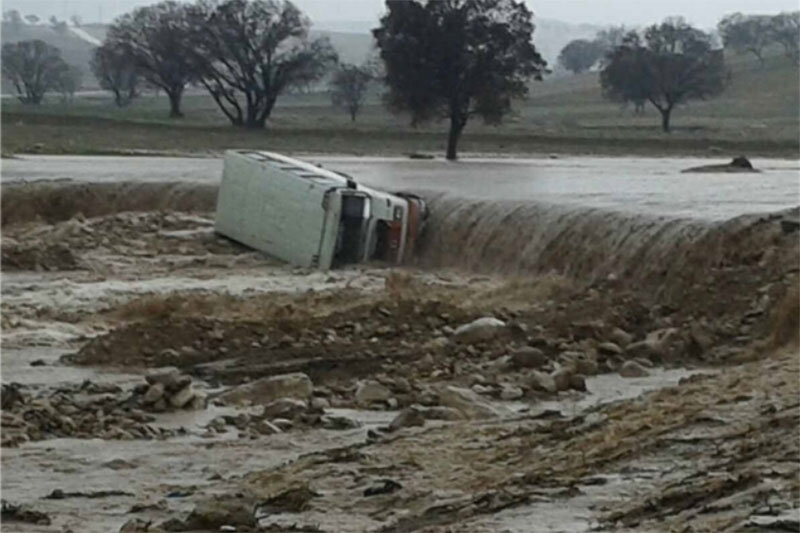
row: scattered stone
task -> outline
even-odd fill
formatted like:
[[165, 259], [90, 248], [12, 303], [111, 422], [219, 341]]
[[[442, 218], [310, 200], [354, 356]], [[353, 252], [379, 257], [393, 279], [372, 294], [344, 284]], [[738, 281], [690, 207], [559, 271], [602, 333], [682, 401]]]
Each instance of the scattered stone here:
[[118, 458], [102, 463], [104, 467], [114, 470], [121, 470], [132, 469], [137, 468], [138, 465], [120, 458]]
[[277, 418], [272, 420], [272, 424], [278, 428], [282, 431], [289, 431], [294, 428], [295, 424], [292, 420], [287, 419], [283, 418]]
[[457, 328], [453, 334], [454, 339], [458, 342], [465, 344], [473, 344], [479, 342], [487, 341], [496, 338], [505, 328], [505, 323], [497, 318], [491, 317], [482, 317], [468, 324], [465, 324]]
[[152, 387], [161, 388], [161, 384], [150, 385], [140, 384], [125, 392], [117, 385], [105, 385], [86, 381], [80, 384], [64, 385], [56, 389], [27, 391], [21, 387], [4, 389], [10, 404], [3, 404], [3, 411], [0, 419], [3, 446], [16, 446], [27, 441], [35, 441], [53, 438], [98, 438], [125, 440], [140, 439], [158, 439], [185, 433], [185, 429], [156, 428], [150, 425], [156, 418], [144, 411], [157, 412], [167, 409], [168, 405], [163, 398], [149, 405], [145, 398]]
[[569, 389], [570, 387], [572, 372], [565, 368], [560, 368], [551, 374], [555, 387], [557, 391], [564, 391]]
[[121, 496], [133, 496], [135, 494], [119, 490], [106, 490], [83, 492], [79, 491], [73, 492], [66, 492], [61, 489], [55, 489], [42, 499], [57, 500], [72, 498], [87, 498], [92, 499]]
[[529, 346], [520, 348], [511, 353], [511, 360], [514, 367], [519, 368], [540, 368], [546, 364], [549, 361], [543, 351], [537, 348]]
[[472, 385], [471, 390], [476, 393], [479, 394], [489, 394], [492, 392], [492, 388], [487, 386], [476, 383], [476, 384]]
[[635, 361], [627, 361], [620, 366], [619, 372], [620, 376], [628, 378], [633, 378], [644, 377], [649, 376], [649, 373], [642, 365]]
[[419, 406], [413, 405], [402, 410], [391, 422], [388, 427], [389, 431], [396, 431], [402, 428], [423, 426], [425, 422], [425, 416], [422, 410]]
[[146, 404], [152, 404], [156, 402], [162, 398], [165, 392], [165, 385], [162, 383], [156, 382], [149, 387], [143, 398], [143, 402]]
[[356, 420], [341, 416], [324, 415], [326, 416], [321, 417], [321, 423], [323, 428], [331, 430], [347, 430], [361, 427], [361, 423]]
[[141, 533], [160, 532], [165, 530], [160, 527], [156, 527], [152, 521], [136, 518], [132, 518], [123, 524], [119, 529], [119, 533]]
[[164, 500], [160, 500], [154, 503], [144, 503], [136, 504], [132, 505], [128, 512], [132, 514], [137, 513], [153, 511], [163, 511], [167, 510], [167, 502]]
[[619, 355], [623, 353], [623, 351], [620, 346], [612, 342], [602, 342], [597, 345], [597, 349], [599, 353], [606, 355]]
[[433, 406], [429, 407], [424, 407], [422, 411], [425, 418], [429, 420], [460, 421], [467, 418], [464, 413], [454, 408], [443, 406]]
[[313, 397], [310, 402], [312, 409], [317, 410], [322, 410], [330, 408], [330, 402], [327, 398], [319, 397]]
[[442, 336], [432, 339], [427, 342], [422, 346], [423, 350], [424, 350], [436, 353], [440, 352], [450, 344], [450, 341], [447, 337]]
[[219, 396], [220, 400], [230, 404], [242, 404], [246, 403], [257, 404], [267, 404], [280, 398], [286, 397], [307, 400], [311, 398], [313, 390], [312, 382], [306, 374], [298, 372], [261, 378], [251, 382], [234, 387]]
[[584, 376], [580, 374], [571, 374], [569, 381], [569, 387], [574, 390], [578, 391], [583, 392], [587, 391], [587, 388]]
[[281, 433], [283, 432], [282, 429], [275, 424], [270, 422], [266, 420], [259, 420], [252, 426], [259, 434], [264, 435], [271, 435]]
[[161, 384], [165, 389], [174, 390], [178, 385], [182, 376], [179, 370], [175, 367], [163, 367], [150, 370], [145, 378], [149, 385]]
[[643, 341], [635, 342], [629, 345], [624, 352], [627, 358], [644, 357], [657, 361], [670, 360], [674, 359], [683, 349], [683, 339], [678, 328], [663, 328], [649, 333]]
[[193, 399], [195, 395], [194, 391], [192, 387], [191, 383], [189, 383], [169, 398], [169, 404], [173, 407], [177, 409], [183, 408], [189, 404]]
[[367, 497], [384, 494], [390, 494], [402, 489], [402, 485], [394, 480], [388, 479], [382, 479], [372, 486], [371, 486], [364, 490], [364, 496]]
[[508, 385], [503, 385], [500, 394], [500, 398], [507, 401], [511, 401], [516, 400], [522, 398], [524, 394], [523, 390], [519, 387]]
[[263, 416], [271, 418], [284, 418], [293, 419], [300, 416], [308, 411], [308, 404], [306, 401], [294, 398], [280, 398], [264, 406], [262, 413]]
[[557, 392], [556, 384], [553, 377], [545, 373], [537, 371], [533, 371], [530, 376], [529, 383], [530, 386], [533, 390], [542, 392], [553, 393]]
[[610, 333], [609, 337], [611, 341], [616, 344], [623, 349], [629, 345], [633, 340], [633, 336], [629, 333], [618, 327], [614, 327]]
[[255, 502], [247, 498], [226, 495], [222, 496], [214, 496], [200, 500], [185, 521], [186, 530], [217, 530], [224, 526], [232, 526], [255, 527], [257, 523], [255, 512], [256, 508]]
[[13, 522], [19, 522], [30, 523], [38, 525], [51, 525], [51, 519], [46, 513], [34, 510], [27, 506], [11, 504], [5, 500], [0, 500], [0, 518], [4, 523]]
[[302, 482], [300, 483], [295, 483], [274, 495], [269, 497], [259, 504], [260, 511], [270, 513], [299, 513], [308, 509], [310, 500], [319, 495], [310, 489], [309, 483]]
[[355, 400], [358, 405], [366, 407], [373, 403], [386, 401], [392, 397], [392, 393], [388, 388], [374, 380], [364, 380], [358, 384], [355, 395]]
[[467, 418], [474, 419], [481, 419], [507, 415], [511, 414], [511, 410], [503, 406], [496, 406], [484, 400], [477, 394], [471, 390], [452, 386], [448, 386], [441, 389], [439, 393], [440, 404], [455, 409], [463, 413]]

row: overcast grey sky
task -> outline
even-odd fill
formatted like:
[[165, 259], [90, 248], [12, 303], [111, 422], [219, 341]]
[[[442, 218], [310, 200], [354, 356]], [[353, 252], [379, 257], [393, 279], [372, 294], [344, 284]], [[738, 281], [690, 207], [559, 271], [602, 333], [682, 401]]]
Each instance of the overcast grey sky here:
[[[645, 0], [525, 0], [537, 16], [575, 23], [643, 25], [658, 21], [668, 16], [681, 15], [694, 24], [704, 27], [713, 27], [723, 14], [737, 11], [767, 13], [800, 9], [800, 0], [669, 0], [665, 1]], [[97, 22], [101, 17], [103, 22], [108, 22], [118, 15], [136, 6], [154, 3], [147, 0], [2, 0], [3, 10], [16, 9], [25, 14], [36, 14], [42, 17], [54, 16], [65, 18], [78, 13], [86, 22]], [[296, 4], [304, 10], [313, 20], [336, 21], [354, 20], [359, 21], [376, 20], [383, 9], [384, 0], [295, 0]]]

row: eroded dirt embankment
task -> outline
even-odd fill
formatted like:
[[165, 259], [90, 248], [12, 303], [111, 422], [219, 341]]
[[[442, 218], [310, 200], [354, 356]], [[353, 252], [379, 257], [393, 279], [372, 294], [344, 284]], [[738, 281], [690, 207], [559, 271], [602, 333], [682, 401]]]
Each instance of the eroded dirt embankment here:
[[146, 212], [159, 211], [181, 211], [212, 212], [216, 203], [217, 186], [192, 183], [144, 183], [140, 182], [106, 183], [41, 182], [3, 184], [2, 205], [2, 226], [31, 222], [53, 223], [67, 220], [79, 214], [84, 217], [102, 216], [128, 211]]
[[[170, 530], [217, 530], [224, 525], [331, 531], [529, 531], [532, 524], [571, 530], [593, 527], [660, 531], [665, 523], [712, 531], [735, 530], [797, 510], [797, 418], [798, 240], [792, 221], [798, 211], [712, 223], [538, 205], [470, 202], [444, 197], [430, 198], [431, 216], [413, 268], [390, 270], [376, 265], [318, 274], [284, 267], [213, 235], [214, 187], [167, 184], [37, 184], [3, 187], [4, 346], [23, 359], [43, 344], [69, 354], [31, 362], [54, 375], [77, 366], [134, 372], [170, 365], [180, 369], [167, 387], [150, 375], [132, 387], [26, 385], [4, 389], [3, 443], [22, 447], [4, 455], [4, 497], [45, 510], [56, 528], [89, 524], [84, 530], [154, 531], [150, 519]], [[132, 490], [108, 500], [103, 517], [92, 517], [78, 499], [39, 499], [53, 489], [51, 480], [34, 487], [24, 479], [50, 480], [53, 454], [38, 459], [30, 440], [51, 440], [65, 436], [104, 438], [117, 467], [124, 468]], [[67, 441], [57, 454], [73, 466], [56, 475], [64, 495], [86, 490], [84, 477], [91, 474], [105, 496], [118, 480], [95, 458], [80, 457]], [[676, 384], [658, 377], [694, 366], [712, 367], [716, 375], [685, 379], [671, 388], [631, 401], [641, 386]], [[243, 460], [273, 450], [286, 464], [242, 466]], [[190, 421], [181, 427], [150, 427], [167, 415]], [[134, 458], [132, 442], [161, 438]], [[592, 408], [598, 397], [621, 401]], [[230, 471], [212, 471], [211, 463], [231, 465]], [[204, 440], [174, 442], [176, 434]], [[370, 412], [380, 423], [358, 421]], [[256, 403], [247, 411], [237, 403]]]

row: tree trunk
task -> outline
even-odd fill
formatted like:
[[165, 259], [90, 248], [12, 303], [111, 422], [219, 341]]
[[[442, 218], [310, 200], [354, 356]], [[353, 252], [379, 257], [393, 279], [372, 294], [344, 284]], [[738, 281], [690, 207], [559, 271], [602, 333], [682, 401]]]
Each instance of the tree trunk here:
[[167, 93], [169, 98], [170, 104], [170, 111], [169, 118], [181, 118], [184, 116], [181, 110], [181, 104], [183, 88], [178, 89], [174, 90]]
[[465, 124], [465, 122], [457, 117], [451, 117], [450, 127], [448, 136], [446, 158], [448, 160], [457, 160], [457, 145], [462, 131]]
[[662, 128], [664, 133], [670, 133], [670, 122], [672, 107], [667, 107], [669, 108], [660, 109], [661, 114], [662, 118]]
[[351, 109], [350, 112], [351, 122], [355, 124], [357, 111], [355, 109]]
[[266, 118], [248, 117], [244, 124], [247, 129], [265, 129]]

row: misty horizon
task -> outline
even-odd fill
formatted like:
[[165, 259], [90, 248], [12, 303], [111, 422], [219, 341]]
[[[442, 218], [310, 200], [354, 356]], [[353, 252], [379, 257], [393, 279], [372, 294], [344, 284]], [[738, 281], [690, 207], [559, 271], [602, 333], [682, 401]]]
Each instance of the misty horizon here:
[[[774, 14], [783, 11], [797, 10], [798, 6], [796, 0], [709, 0], [702, 2], [691, 0], [676, 0], [669, 2], [653, 3], [644, 11], [640, 2], [635, 0], [617, 0], [610, 2], [589, 2], [578, 0], [527, 0], [528, 7], [532, 9], [537, 18], [555, 20], [573, 24], [642, 26], [658, 22], [669, 16], [683, 16], [689, 23], [706, 28], [714, 27], [724, 15], [734, 12]], [[138, 0], [4, 0], [3, 10], [16, 9], [24, 15], [34, 14], [45, 20], [53, 16], [65, 20], [77, 14], [85, 23], [110, 23], [116, 17], [138, 7], [148, 5], [156, 2]], [[366, 32], [384, 11], [384, 0], [294, 0], [295, 4], [306, 13], [317, 28], [342, 31]]]

